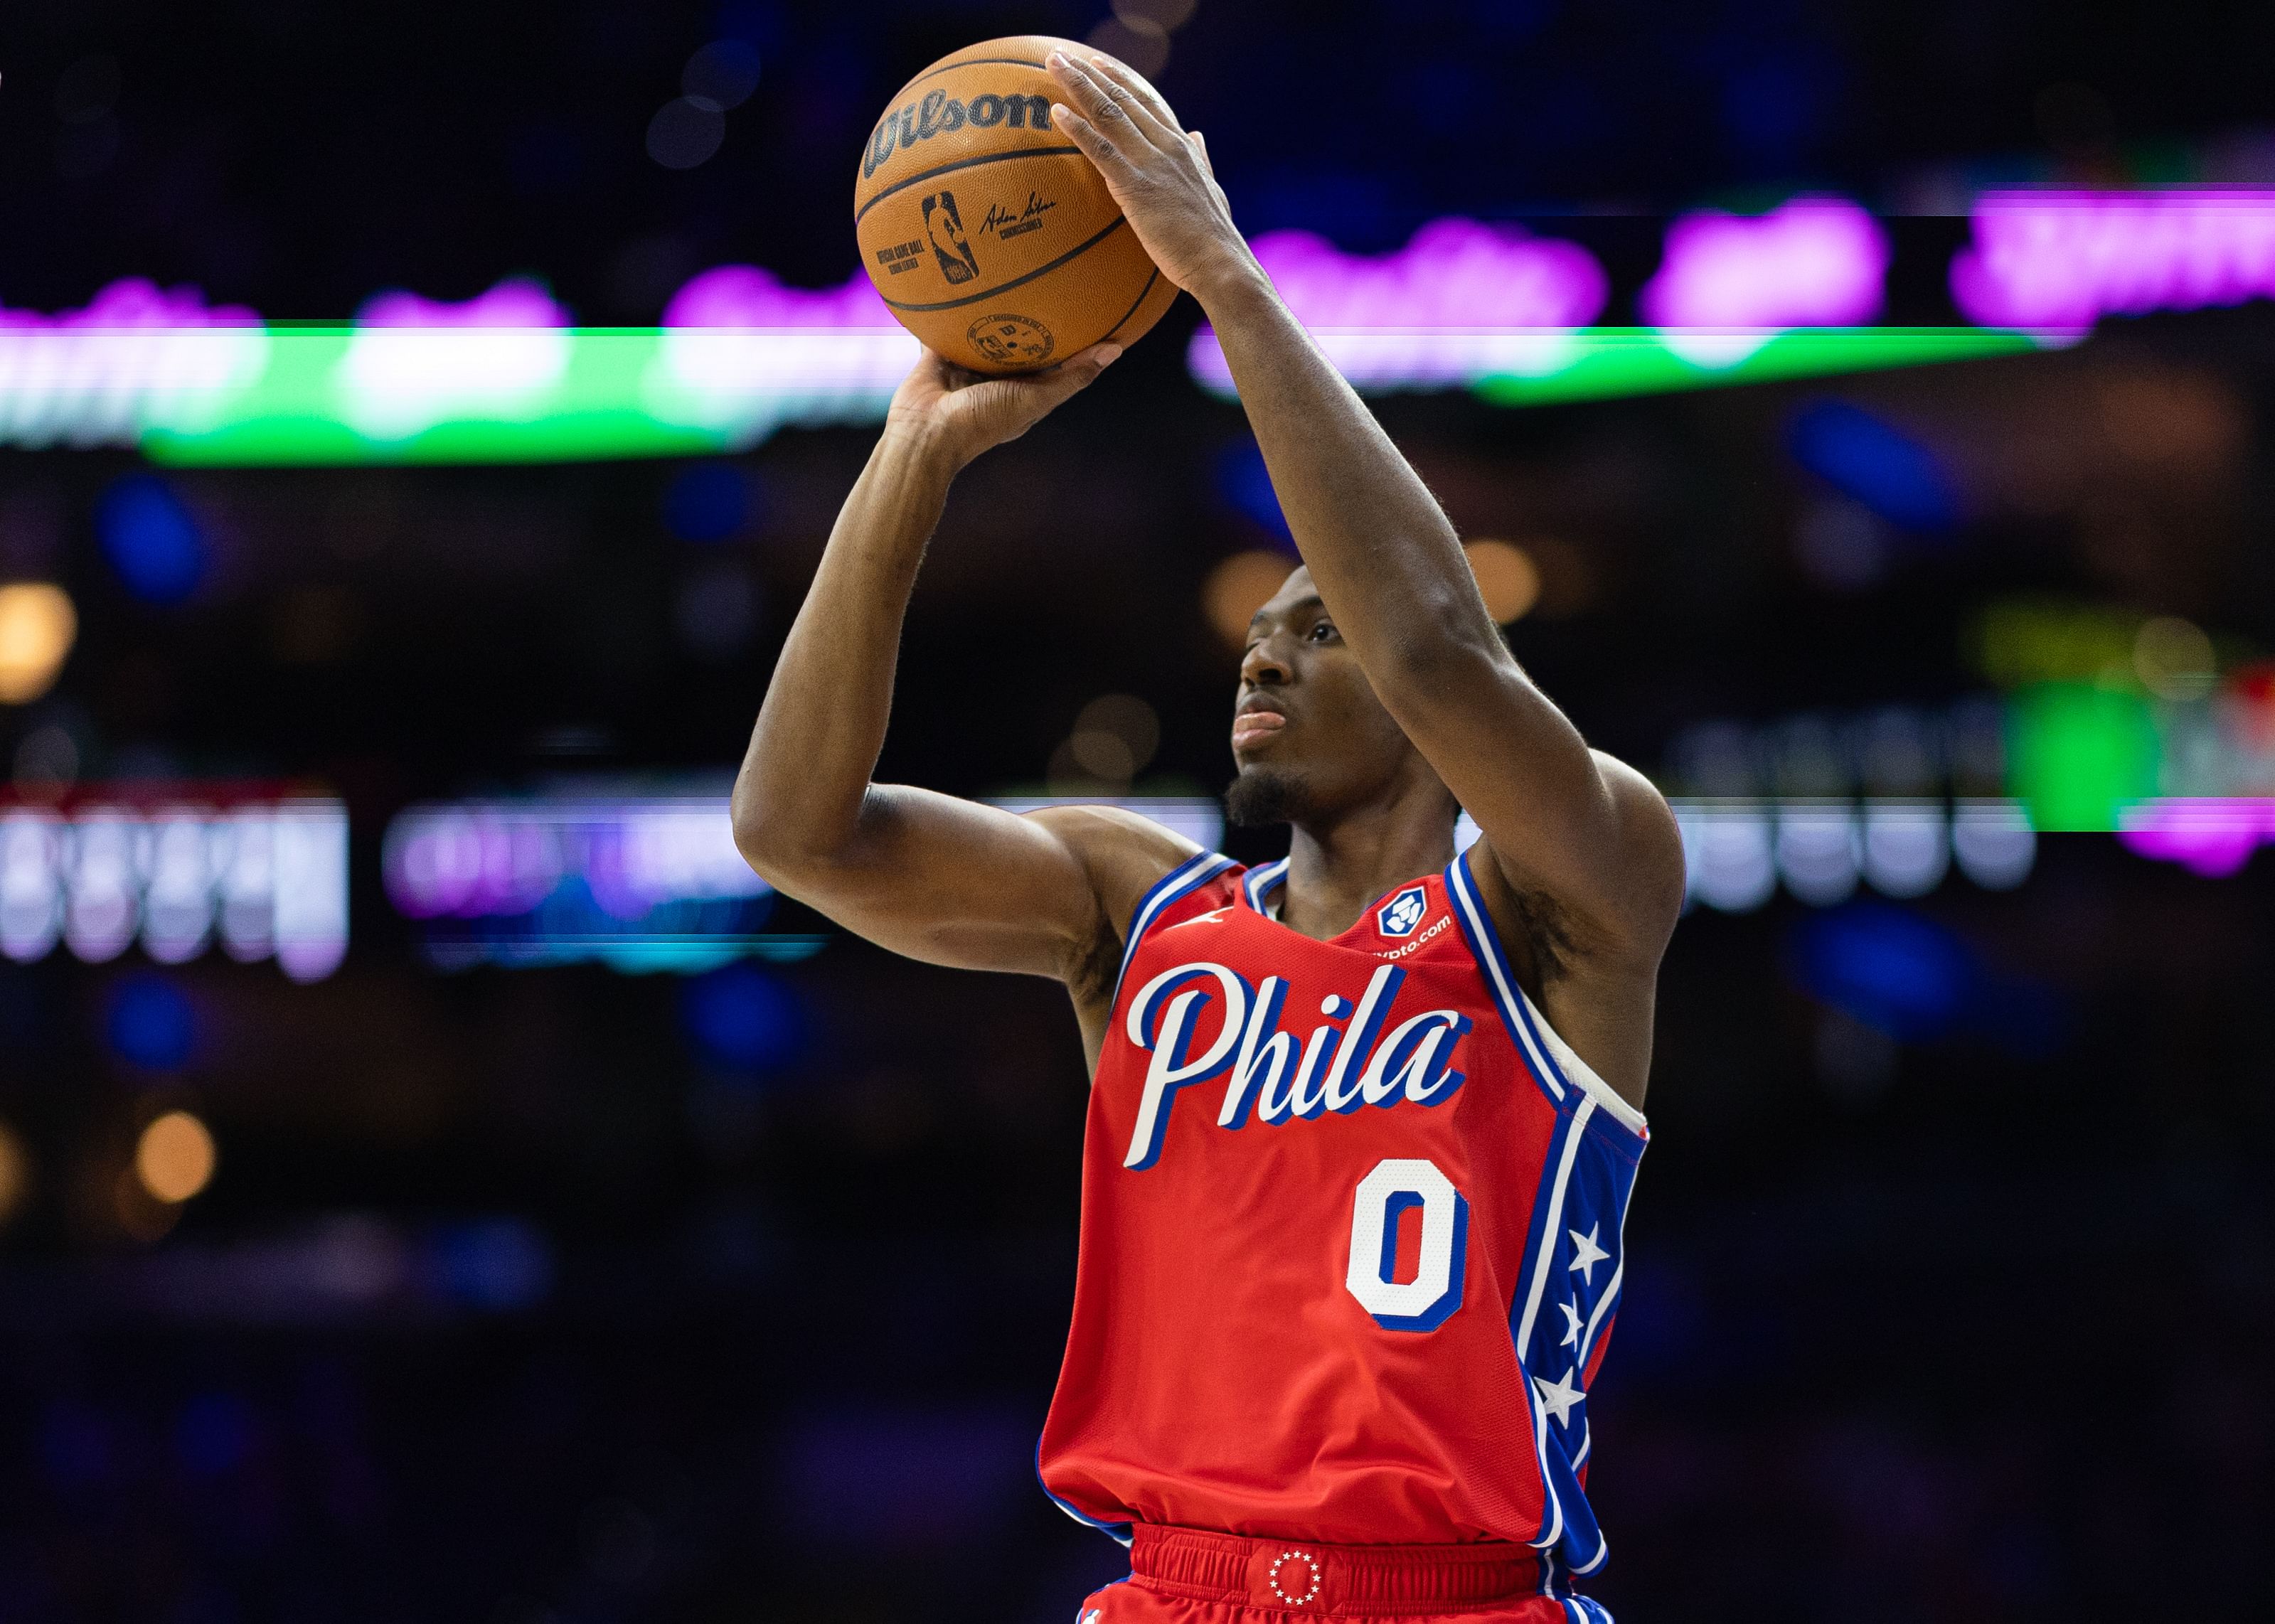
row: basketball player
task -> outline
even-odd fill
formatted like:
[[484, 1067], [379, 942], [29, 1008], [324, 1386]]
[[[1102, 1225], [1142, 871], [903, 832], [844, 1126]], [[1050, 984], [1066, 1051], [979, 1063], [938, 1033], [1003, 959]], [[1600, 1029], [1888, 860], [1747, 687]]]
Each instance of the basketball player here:
[[[1136, 815], [1107, 808], [1050, 808], [1024, 817], [870, 778], [886, 729], [902, 615], [954, 474], [1092, 382], [1117, 353], [1101, 346], [1039, 375], [978, 381], [927, 357], [896, 393], [884, 433], [845, 505], [773, 677], [734, 795], [737, 840], [762, 876], [873, 941], [934, 963], [1052, 976], [1069, 987], [1092, 1066], [1076, 1307], [1062, 1377], [1038, 1450], [1044, 1486], [1065, 1510], [1130, 1545], [1133, 1575], [1083, 1603], [1078, 1624], [1223, 1624], [1305, 1613], [1347, 1618], [1603, 1620], [1573, 1587], [1606, 1557], [1583, 1490], [1591, 1450], [1587, 1403], [1621, 1296], [1621, 1226], [1640, 1152], [1657, 967], [1683, 895], [1680, 840], [1667, 805], [1639, 774], [1591, 750], [1513, 660], [1486, 612], [1454, 532], [1426, 489], [1281, 301], [1237, 233], [1204, 153], [1145, 82], [1108, 63], [1053, 56], [1056, 122], [1098, 166], [1160, 271], [1198, 298], [1218, 335], [1304, 562], [1254, 617], [1238, 675], [1228, 812], [1237, 824], [1291, 824], [1289, 856], [1249, 871]], [[1465, 807], [1483, 836], [1457, 856], [1456, 812]]]

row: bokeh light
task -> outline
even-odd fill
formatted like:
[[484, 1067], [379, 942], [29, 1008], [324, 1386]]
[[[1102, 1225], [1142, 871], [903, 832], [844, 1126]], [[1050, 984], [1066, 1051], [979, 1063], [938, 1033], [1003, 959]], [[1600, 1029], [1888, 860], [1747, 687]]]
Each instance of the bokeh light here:
[[1113, 0], [1112, 11], [1118, 19], [1129, 24], [1150, 23], [1165, 31], [1174, 31], [1190, 20], [1197, 8], [1198, 0]]
[[684, 170], [698, 167], [714, 155], [723, 143], [726, 120], [718, 108], [694, 98], [682, 96], [664, 104], [653, 117], [646, 131], [646, 152], [654, 162], [667, 169]]
[[1529, 552], [1514, 544], [1499, 540], [1481, 539], [1465, 544], [1465, 551], [1488, 611], [1496, 623], [1508, 624], [1522, 618], [1534, 608], [1540, 597], [1541, 579], [1539, 570]]
[[199, 586], [207, 568], [207, 545], [196, 519], [171, 487], [154, 474], [132, 474], [119, 480], [106, 492], [97, 512], [97, 529], [104, 555], [130, 593], [147, 602], [169, 606], [186, 601]]
[[23, 1204], [30, 1193], [33, 1164], [20, 1137], [10, 1125], [0, 1122], [0, 1225], [4, 1225]]
[[757, 48], [742, 39], [722, 39], [700, 47], [689, 59], [682, 73], [682, 89], [686, 98], [699, 106], [722, 112], [743, 104], [755, 90], [760, 79], [761, 60]]
[[[1159, 717], [1152, 706], [1136, 696], [1109, 693], [1090, 701], [1077, 715], [1071, 736], [1074, 755], [1082, 764], [1104, 776], [1130, 777], [1151, 762], [1161, 737]], [[1122, 767], [1118, 774], [1093, 762], [1092, 756]]]
[[110, 1047], [122, 1059], [149, 1071], [172, 1071], [185, 1065], [195, 1047], [196, 1016], [189, 1000], [170, 977], [154, 973], [139, 973], [120, 978], [110, 989], [104, 1030]]
[[664, 521], [674, 535], [692, 542], [713, 542], [729, 538], [744, 527], [751, 516], [752, 493], [747, 474], [731, 462], [696, 462], [676, 472], [665, 491]]
[[1283, 554], [1265, 549], [1237, 553], [1221, 561], [1210, 572], [1203, 586], [1202, 605], [1208, 623], [1227, 646], [1237, 650], [1244, 646], [1250, 623], [1258, 609], [1277, 592], [1298, 562]]
[[2186, 700], [2202, 697], [2211, 690], [2216, 676], [2216, 662], [2211, 640], [2203, 630], [2188, 621], [2174, 616], [2155, 616], [2144, 622], [2136, 634], [2134, 653], [2135, 668], [2144, 687], [2162, 699]]
[[47, 583], [19, 583], [0, 586], [0, 704], [23, 704], [41, 697], [53, 685], [77, 636], [78, 618], [72, 601], [61, 587]]
[[1243, 440], [1227, 447], [1216, 460], [1215, 472], [1218, 492], [1232, 509], [1282, 540], [1293, 540], [1264, 457], [1253, 440]]
[[1147, 16], [1113, 16], [1093, 27], [1086, 37], [1086, 42], [1117, 59], [1146, 79], [1158, 76], [1168, 63], [1170, 49], [1168, 29]]
[[186, 1111], [174, 1110], [157, 1117], [144, 1129], [136, 1146], [134, 1171], [144, 1190], [157, 1201], [177, 1205], [186, 1202], [208, 1186], [217, 1166], [217, 1152], [211, 1133], [199, 1118]]
[[794, 993], [781, 978], [749, 963], [737, 963], [691, 979], [682, 991], [681, 1011], [684, 1027], [699, 1053], [713, 1065], [744, 1073], [773, 1070], [790, 1063], [803, 1048], [805, 1034], [805, 1014]]
[[1939, 458], [1924, 446], [1886, 422], [1844, 401], [1821, 401], [1798, 412], [1788, 429], [1788, 445], [1795, 461], [1828, 484], [1893, 525], [1916, 533], [1939, 533], [1954, 529], [1959, 518], [1957, 496]]

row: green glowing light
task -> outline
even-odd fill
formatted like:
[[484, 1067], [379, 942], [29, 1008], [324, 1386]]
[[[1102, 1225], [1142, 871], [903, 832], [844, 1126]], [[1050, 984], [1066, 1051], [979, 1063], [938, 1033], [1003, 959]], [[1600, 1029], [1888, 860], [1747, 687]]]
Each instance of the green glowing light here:
[[[125, 437], [165, 465], [246, 465], [536, 462], [712, 454], [750, 447], [785, 423], [877, 422], [915, 350], [900, 329], [540, 329], [394, 332], [329, 325], [275, 324], [259, 336], [242, 371], [190, 401], [152, 396]], [[1606, 398], [2030, 352], [2038, 344], [2023, 332], [1965, 328], [1823, 329], [1727, 339], [1608, 327], [1561, 334], [1527, 350], [1523, 371], [1490, 372], [1470, 386], [1481, 399], [1508, 406]], [[1444, 387], [1464, 374], [1438, 371], [1402, 384], [1395, 363], [1364, 388]], [[1508, 365], [1508, 344], [1486, 343], [1474, 366]], [[1701, 345], [1722, 342], [1724, 359], [1701, 360]]]
[[2007, 786], [2024, 804], [2033, 827], [2042, 832], [2112, 831], [2124, 807], [2156, 794], [2163, 745], [2156, 719], [2148, 701], [2136, 691], [2080, 683], [2044, 683], [2011, 696], [2007, 713]]
[[1717, 366], [1686, 358], [1658, 329], [1604, 328], [1575, 334], [1576, 354], [1565, 365], [1537, 375], [1498, 374], [1481, 379], [1474, 387], [1478, 396], [1498, 405], [1522, 406], [1636, 396], [2035, 352], [2044, 346], [2030, 333], [1988, 328], [1807, 328], [1779, 333], [1739, 359]]

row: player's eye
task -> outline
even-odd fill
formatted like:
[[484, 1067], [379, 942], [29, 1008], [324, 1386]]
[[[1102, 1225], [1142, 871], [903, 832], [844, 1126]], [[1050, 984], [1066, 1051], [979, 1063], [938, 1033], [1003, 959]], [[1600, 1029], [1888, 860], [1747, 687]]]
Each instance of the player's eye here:
[[1335, 636], [1335, 630], [1332, 623], [1324, 620], [1314, 623], [1309, 633], [1311, 640], [1314, 642], [1323, 642]]

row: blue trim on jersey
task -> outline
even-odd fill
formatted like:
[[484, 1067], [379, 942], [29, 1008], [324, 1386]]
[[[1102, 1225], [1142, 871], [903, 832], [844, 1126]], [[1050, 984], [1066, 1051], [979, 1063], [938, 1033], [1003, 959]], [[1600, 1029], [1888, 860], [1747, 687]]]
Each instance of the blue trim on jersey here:
[[1570, 1088], [1570, 1081], [1541, 1037], [1532, 1016], [1528, 997], [1523, 992], [1489, 911], [1484, 907], [1470, 863], [1470, 850], [1459, 854], [1448, 869], [1449, 888], [1455, 882], [1455, 870], [1464, 904], [1473, 910], [1480, 934], [1493, 959], [1496, 988], [1514, 1011], [1529, 1055], [1562, 1088]]
[[1035, 1454], [1035, 1470], [1038, 1482], [1047, 1497], [1065, 1514], [1081, 1524], [1104, 1533], [1126, 1548], [1132, 1544], [1132, 1525], [1129, 1523], [1110, 1524], [1088, 1516], [1051, 1492], [1043, 1478], [1040, 1459], [1041, 1439], [1039, 1436]]
[[1569, 1087], [1553, 1059], [1535, 1039], [1530, 1024], [1519, 1016], [1523, 996], [1513, 975], [1490, 917], [1478, 900], [1467, 866], [1468, 852], [1462, 852], [1444, 870], [1444, 881], [1453, 915], [1506, 1027], [1539, 1087], [1561, 1108]]
[[1110, 1008], [1118, 1004], [1120, 987], [1145, 933], [1163, 909], [1232, 865], [1232, 860], [1216, 853], [1201, 853], [1163, 877], [1142, 896], [1133, 913]]
[[1259, 914], [1265, 912], [1263, 899], [1267, 893], [1283, 884], [1290, 859], [1284, 857], [1249, 871], [1243, 882], [1243, 892], [1250, 906]]
[[1576, 1160], [1586, 1112], [1558, 1112], [1546, 1152], [1540, 1182], [1531, 1204], [1531, 1214], [1523, 1255], [1525, 1263], [1508, 1311], [1509, 1331], [1518, 1360], [1544, 1495], [1543, 1519], [1538, 1533], [1530, 1543], [1537, 1548], [1553, 1548], [1564, 1533], [1565, 1515], [1549, 1453], [1556, 1445], [1548, 1434], [1549, 1417], [1533, 1385], [1534, 1362], [1525, 1343], [1538, 1335], [1537, 1328], [1522, 1323], [1530, 1307], [1535, 1313], [1546, 1301], [1546, 1286], [1539, 1303], [1533, 1300], [1534, 1281], [1553, 1270], [1560, 1243], [1571, 1162]]

